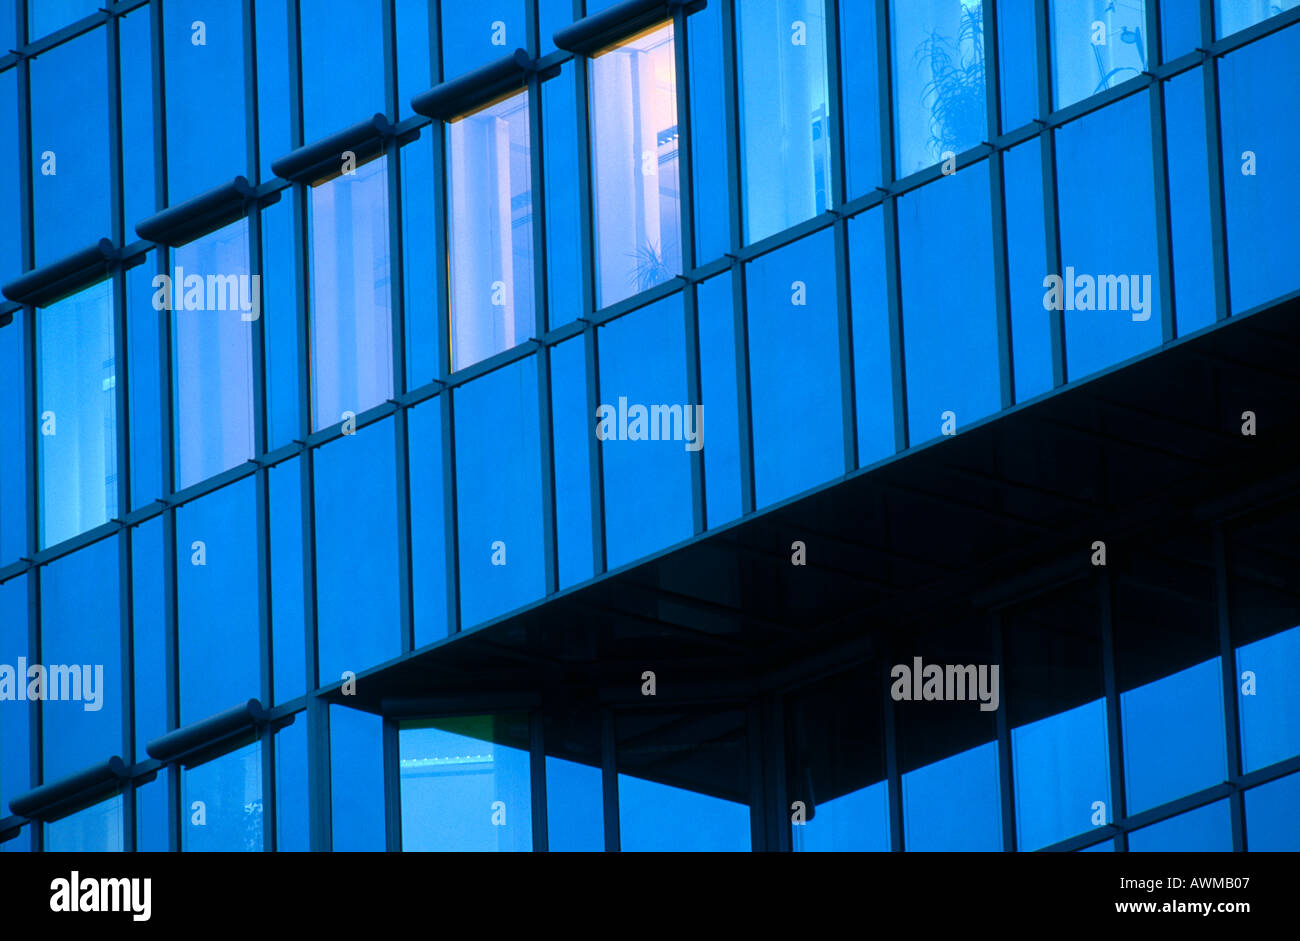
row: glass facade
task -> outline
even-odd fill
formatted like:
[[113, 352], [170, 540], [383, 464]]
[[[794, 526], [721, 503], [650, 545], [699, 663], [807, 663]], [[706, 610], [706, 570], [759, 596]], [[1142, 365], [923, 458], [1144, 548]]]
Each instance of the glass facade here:
[[[629, 24], [587, 46], [556, 32], [608, 5], [519, 0], [480, 3], [122, 2], [0, 4], [0, 144], [13, 168], [0, 185], [0, 470], [0, 829], [8, 849], [796, 850], [1295, 849], [1300, 603], [1290, 582], [1296, 510], [1214, 516], [1185, 538], [1005, 603], [979, 602], [936, 614], [929, 660], [1002, 664], [1000, 706], [921, 712], [880, 679], [916, 651], [859, 652], [823, 676], [781, 679], [762, 703], [737, 690], [693, 697], [664, 681], [683, 644], [732, 650], [778, 601], [806, 604], [810, 624], [837, 623], [814, 582], [741, 599], [753, 561], [731, 541], [740, 524], [772, 522], [766, 555], [799, 556], [835, 509], [788, 533], [792, 505], [868, 479], [924, 491], [930, 481], [890, 471], [1032, 407], [1270, 308], [1300, 291], [1300, 184], [1289, 170], [1300, 14], [1293, 3], [1060, 0], [724, 0]], [[521, 672], [589, 658], [638, 676], [631, 693], [554, 706]], [[19, 820], [12, 799], [116, 755], [130, 767], [113, 796]], [[883, 496], [859, 543], [832, 547], [834, 577], [863, 584], [909, 576], [872, 555], [878, 532], [945, 532], [945, 518], [896, 519]], [[148, 745], [253, 699], [271, 712], [240, 737], [199, 755], [154, 760]], [[405, 661], [477, 656], [446, 676], [482, 675], [482, 705], [387, 689]], [[530, 64], [444, 121], [416, 115], [410, 99], [435, 86], [461, 93], [517, 48]], [[19, 695], [14, 665], [40, 656], [77, 701]], [[1017, 520], [1037, 520], [1038, 505], [1003, 505], [972, 481], [964, 500]], [[674, 550], [709, 544], [722, 560], [706, 573], [674, 571]], [[222, 215], [193, 208], [239, 176], [254, 182]], [[323, 149], [313, 174], [289, 173], [280, 159]], [[377, 114], [389, 130], [329, 150]], [[177, 213], [195, 229], [153, 237]], [[513, 683], [534, 695], [491, 697]]]

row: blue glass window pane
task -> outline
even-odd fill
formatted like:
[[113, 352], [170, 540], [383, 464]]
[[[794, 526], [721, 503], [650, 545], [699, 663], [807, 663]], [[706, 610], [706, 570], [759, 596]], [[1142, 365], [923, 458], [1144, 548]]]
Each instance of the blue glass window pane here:
[[183, 506], [176, 511], [176, 557], [180, 690], [180, 725], [187, 725], [260, 695], [259, 620], [254, 478], [248, 477]]
[[1295, 8], [1299, 0], [1215, 0], [1216, 20], [1216, 37], [1224, 37], [1253, 25], [1279, 13]]
[[[11, 172], [0, 176], [0, 217], [11, 223], [0, 227], [0, 283], [6, 283], [21, 272], [23, 265], [21, 252], [22, 242], [22, 227], [12, 223], [20, 219], [20, 199], [21, 183], [20, 174]], [[21, 139], [18, 130], [18, 68], [0, 71], [0, 140], [4, 141], [0, 154], [4, 159], [12, 161], [16, 167], [20, 156]], [[12, 49], [14, 42], [7, 45], [0, 43], [0, 49]]]
[[1160, 28], [1162, 36], [1162, 48], [1164, 61], [1168, 61], [1195, 50], [1201, 42], [1200, 0], [1160, 0]]
[[525, 0], [479, 0], [473, 3], [442, 3], [443, 79], [449, 79], [512, 53], [517, 48], [528, 48], [530, 44], [526, 35]]
[[1140, 75], [1147, 69], [1146, 0], [1051, 0], [1051, 27], [1053, 40], [1054, 108], [1058, 110]]
[[458, 535], [462, 628], [474, 625], [540, 597], [545, 591], [543, 553], [537, 361], [530, 357], [468, 383], [454, 391]]
[[124, 840], [122, 795], [118, 794], [106, 800], [46, 825], [44, 850], [48, 852], [123, 852]]
[[533, 242], [528, 97], [526, 91], [450, 123], [447, 128], [450, 200], [451, 342], [453, 370], [459, 369], [527, 341], [534, 333]]
[[442, 295], [443, 267], [435, 262], [434, 226], [430, 224], [435, 210], [433, 155], [434, 136], [424, 133], [421, 138], [401, 149], [403, 258], [404, 292], [403, 296], [406, 338], [406, 385], [408, 389], [418, 388], [441, 376], [444, 370], [441, 335], [438, 325], [437, 299]]
[[1300, 112], [1300, 83], [1278, 80], [1279, 76], [1294, 75], [1294, 64], [1300, 57], [1300, 29], [1291, 26], [1220, 59], [1219, 77], [1231, 312], [1239, 313], [1300, 288], [1300, 269], [1293, 263], [1300, 248], [1300, 216], [1293, 212], [1279, 212], [1277, 208], [1300, 205], [1300, 177], [1290, 171], [1290, 157], [1300, 146], [1300, 126], [1277, 117]]
[[270, 582], [274, 702], [283, 703], [305, 694], [307, 681], [305, 657], [304, 581], [301, 466], [296, 458], [270, 468], [268, 478], [268, 505], [270, 536]]
[[1115, 852], [1114, 840], [1108, 840], [1079, 850], [1078, 852]]
[[592, 159], [595, 223], [597, 308], [602, 308], [678, 275], [682, 264], [679, 195], [678, 138], [674, 41], [671, 23], [640, 35], [591, 60]]
[[9, 50], [18, 47], [17, 30], [17, 11], [20, 0], [0, 0], [0, 49]]
[[384, 157], [357, 167], [354, 174], [344, 174], [311, 189], [312, 255], [311, 259], [313, 428], [318, 430], [341, 421], [345, 412], [358, 413], [388, 400], [393, 394], [387, 164]]
[[132, 575], [133, 661], [135, 739], [135, 761], [147, 761], [146, 744], [167, 732], [166, 601], [164, 578], [164, 524], [159, 516], [131, 530]]
[[27, 0], [28, 10], [28, 23], [27, 27], [29, 40], [39, 39], [96, 12], [100, 5], [96, 0]]
[[898, 215], [909, 445], [915, 446], [942, 434], [947, 412], [953, 413], [957, 431], [998, 409], [1001, 405], [991, 243], [988, 166], [983, 162], [922, 187], [899, 200]]
[[381, 851], [385, 849], [384, 790], [384, 770], [382, 732], [383, 720], [377, 716], [333, 704], [329, 711], [330, 733], [330, 759], [333, 850], [337, 852]]
[[48, 547], [110, 520], [117, 515], [116, 380], [111, 283], [106, 281], [37, 311], [37, 392], [39, 480], [41, 502], [40, 546]]
[[268, 447], [272, 449], [288, 443], [298, 437], [300, 425], [299, 348], [299, 311], [295, 278], [297, 241], [294, 220], [294, 201], [299, 198], [295, 192], [291, 198], [285, 198], [262, 211], [262, 270], [261, 280], [264, 302], [262, 314], [266, 379], [265, 386]]
[[[844, 473], [841, 384], [837, 303], [832, 232], [827, 229], [757, 259], [745, 267], [749, 325], [748, 329], [756, 502], [759, 507], [774, 503]], [[797, 322], [801, 342], [790, 343], [791, 325]]]
[[142, 852], [165, 852], [169, 850], [168, 797], [168, 784], [166, 772], [145, 785], [136, 785], [136, 850]]
[[344, 10], [332, 3], [300, 3], [301, 28], [304, 138], [309, 144], [385, 110], [383, 25], [385, 0], [352, 0]]
[[697, 264], [721, 257], [730, 247], [730, 200], [733, 184], [727, 165], [726, 126], [723, 73], [724, 63], [721, 4], [709, 4], [687, 19], [689, 85], [692, 152], [695, 256]]
[[548, 325], [554, 328], [576, 319], [582, 312], [582, 278], [578, 168], [578, 134], [576, 124], [576, 94], [573, 64], [566, 64], [558, 77], [542, 85], [542, 104], [547, 264], [546, 268], [549, 310]]
[[290, 151], [293, 147], [289, 101], [291, 87], [288, 55], [286, 51], [289, 47], [288, 6], [277, 2], [255, 4], [255, 25], [257, 84], [257, 107], [260, 180], [269, 181], [275, 177], [271, 169], [272, 161]]
[[1160, 680], [1120, 694], [1128, 814], [1134, 814], [1225, 780], [1227, 776], [1220, 660], [1215, 658]]
[[[154, 122], [152, 88], [151, 25], [150, 7], [146, 6], [119, 19], [119, 56], [121, 89], [122, 157], [126, 242], [135, 240], [134, 224], [155, 212]], [[230, 166], [239, 167], [240, 163], [237, 158]]]
[[1001, 95], [1001, 121], [1004, 132], [1028, 124], [1038, 114], [1036, 11], [1036, 0], [997, 0], [999, 74]]
[[177, 488], [184, 488], [251, 459], [254, 453], [253, 382], [253, 320], [260, 315], [260, 295], [249, 274], [248, 221], [241, 220], [174, 250], [173, 293], [159, 289], [165, 300], [173, 302], [173, 381], [176, 392], [175, 425]]
[[1005, 151], [1003, 165], [1013, 372], [1016, 401], [1025, 401], [1051, 389], [1053, 385], [1052, 313], [1043, 306], [1043, 284], [1046, 274], [1045, 223], [1041, 166], [1041, 146], [1037, 140]]
[[1103, 822], [1110, 822], [1113, 816], [1110, 804], [1109, 769], [1105, 701], [1100, 699], [1013, 729], [1011, 733], [1018, 848], [1023, 851], [1038, 849], [1092, 828], [1095, 813], [1101, 812]]
[[247, 174], [243, 20], [241, 8], [230, 4], [215, 6], [206, 0], [172, 0], [163, 14], [167, 149], [167, 178], [169, 203], [173, 205], [226, 182], [237, 174]]
[[1300, 803], [1300, 773], [1291, 775], [1245, 791], [1246, 836], [1248, 849], [1253, 852], [1268, 851], [1300, 851], [1300, 815], [1295, 812]]
[[1300, 674], [1300, 628], [1293, 628], [1238, 648], [1236, 657], [1238, 698], [1240, 717], [1243, 770], [1249, 773], [1300, 753], [1300, 686], [1293, 679]]
[[572, 22], [574, 18], [572, 0], [538, 0], [538, 7], [539, 25], [541, 45], [539, 54], [544, 55], [555, 50], [553, 39], [554, 32]]
[[868, 787], [857, 790], [818, 805], [813, 819], [802, 825], [792, 827], [792, 847], [795, 852], [859, 852], [888, 851], [890, 847], [890, 835], [888, 805], [888, 786], [886, 781], [881, 781]]
[[[1050, 285], [1044, 285], [1044, 304], [1057, 300], [1064, 305], [1067, 378], [1072, 381], [1160, 345], [1162, 316], [1156, 273], [1155, 227], [1148, 100], [1145, 91], [1126, 98], [1057, 130], [1056, 144], [1061, 256], [1063, 266], [1061, 291], [1053, 299]], [[1114, 160], [1113, 140], [1126, 140], [1126, 157]]]
[[344, 671], [359, 672], [400, 654], [399, 579], [397, 556], [396, 447], [392, 419], [386, 419], [322, 446], [315, 454], [316, 576], [319, 677], [323, 684], [339, 681]]
[[676, 295], [601, 326], [598, 337], [601, 402], [597, 415], [596, 437], [601, 440], [604, 477], [606, 553], [608, 567], [612, 569], [690, 536], [693, 531], [690, 462], [691, 453], [703, 446], [703, 411], [687, 401], [686, 362], [681, 295]]
[[1178, 335], [1185, 335], [1212, 323], [1215, 318], [1214, 274], [1210, 217], [1203, 81], [1200, 67], [1173, 78], [1165, 85], [1165, 121], [1169, 176], [1170, 226], [1173, 260], [1175, 315]]
[[586, 345], [583, 338], [574, 338], [551, 348], [551, 405], [555, 486], [556, 532], [559, 588], [564, 588], [590, 578], [594, 574], [590, 451], [593, 425], [588, 419], [586, 376]]
[[167, 328], [166, 315], [155, 309], [152, 300], [155, 293], [152, 283], [156, 270], [154, 255], [149, 255], [145, 263], [126, 272], [127, 290], [127, 337], [130, 374], [128, 388], [131, 488], [131, 504], [135, 509], [144, 506], [163, 496], [162, 420], [161, 345]]
[[447, 636], [446, 543], [444, 495], [444, 459], [442, 441], [442, 398], [435, 398], [408, 411], [409, 491], [413, 608], [416, 648]]
[[309, 787], [307, 741], [307, 726], [305, 713], [298, 713], [293, 723], [275, 734], [276, 813], [276, 849], [280, 852], [295, 852], [310, 850], [309, 811]]
[[754, 0], [737, 6], [742, 169], [746, 243], [753, 243], [825, 211], [831, 205], [828, 100], [824, 0]]
[[854, 378], [857, 428], [858, 466], [867, 466], [895, 452], [894, 403], [892, 365], [884, 242], [885, 234], [881, 209], [872, 209], [851, 219], [848, 224]]
[[108, 148], [106, 30], [100, 27], [41, 54], [31, 62], [31, 147], [35, 260], [38, 267], [80, 250], [109, 235], [111, 222]]
[[0, 584], [0, 664], [7, 664], [14, 674], [2, 680], [13, 692], [5, 691], [11, 697], [0, 711], [0, 813], [9, 816], [9, 800], [29, 790], [36, 782], [30, 772], [30, 703], [26, 696], [17, 696], [19, 688], [25, 690], [28, 678], [18, 676], [17, 666], [20, 658], [31, 659], [28, 641], [28, 586], [26, 576], [20, 576]]
[[868, 193], [883, 182], [881, 159], [877, 47], [878, 39], [875, 5], [854, 0], [836, 0], [839, 4], [839, 25], [841, 52], [842, 100], [851, 104], [843, 109], [843, 130], [848, 192], [850, 198]]
[[[26, 441], [25, 436], [31, 421], [16, 420], [0, 423], [0, 567], [26, 554], [28, 517], [27, 506]], [[26, 393], [26, 374], [24, 348], [24, 331], [29, 328], [30, 321], [24, 310], [18, 310], [9, 325], [0, 328], [0, 401], [10, 415], [31, 415]]]
[[982, 0], [891, 0], [892, 66], [893, 70], [897, 177], [902, 178], [941, 161], [945, 153], [960, 153], [988, 139], [983, 46]]
[[263, 812], [261, 744], [256, 741], [202, 765], [186, 768], [182, 772], [182, 849], [188, 852], [260, 852], [263, 848]]
[[1225, 799], [1132, 832], [1127, 839], [1129, 852], [1228, 852], [1232, 850], [1229, 802]]
[[1000, 802], [998, 786], [997, 742], [989, 742], [940, 761], [905, 773], [902, 778], [904, 830], [904, 846], [909, 851], [937, 851], [941, 850], [974, 851], [998, 850], [1002, 848]]
[[742, 512], [740, 484], [739, 405], [736, 369], [736, 348], [731, 276], [723, 274], [699, 284], [696, 289], [701, 385], [702, 396], [708, 415], [708, 447], [704, 449], [707, 526], [714, 527], [739, 517]]
[[602, 772], [601, 767], [567, 760], [548, 755], [546, 759], [547, 794], [548, 850], [554, 852], [584, 852], [604, 850]]
[[426, 0], [396, 0], [395, 6], [398, 78], [398, 114], [402, 117], [409, 117], [412, 113], [409, 102], [415, 96], [423, 92], [436, 82], [432, 72], [430, 51], [431, 47], [430, 22], [431, 4]]
[[532, 819], [527, 715], [487, 715], [432, 720], [402, 727], [399, 734], [400, 777], [403, 851], [452, 851], [459, 852], [510, 851], [526, 852], [532, 850]]

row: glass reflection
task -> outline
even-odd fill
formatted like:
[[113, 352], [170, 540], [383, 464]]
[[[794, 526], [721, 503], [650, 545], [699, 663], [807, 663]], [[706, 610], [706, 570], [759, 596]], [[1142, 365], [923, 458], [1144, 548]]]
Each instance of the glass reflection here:
[[904, 828], [904, 846], [909, 851], [969, 850], [974, 851], [998, 850], [1002, 848], [1000, 802], [998, 786], [997, 742], [990, 742], [906, 773], [902, 777]]
[[234, 751], [201, 765], [184, 769], [182, 773], [182, 845], [183, 851], [260, 852], [263, 848], [263, 814], [261, 744], [255, 741]]
[[1054, 107], [1058, 110], [1142, 74], [1147, 69], [1146, 0], [1051, 0], [1051, 26], [1053, 39]]
[[118, 795], [46, 825], [44, 848], [46, 852], [122, 852], [124, 848], [123, 801], [122, 795]]

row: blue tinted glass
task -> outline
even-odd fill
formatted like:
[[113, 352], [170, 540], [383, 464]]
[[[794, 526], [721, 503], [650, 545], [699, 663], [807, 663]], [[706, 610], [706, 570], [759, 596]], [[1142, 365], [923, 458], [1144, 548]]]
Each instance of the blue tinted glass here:
[[829, 128], [824, 0], [756, 0], [736, 7], [741, 100], [740, 109], [744, 194], [745, 242], [753, 243], [826, 210], [831, 205]]
[[590, 77], [591, 99], [593, 187], [595, 220], [597, 308], [604, 307], [676, 276], [682, 269], [674, 38], [671, 23], [640, 35], [592, 60]]
[[9, 816], [9, 801], [14, 797], [29, 790], [36, 781], [30, 773], [30, 705], [26, 696], [17, 696], [19, 685], [29, 683], [28, 678], [18, 676], [17, 666], [20, 658], [29, 658], [28, 631], [28, 588], [26, 576], [20, 576], [0, 584], [0, 664], [6, 664], [13, 674], [5, 678], [6, 685], [12, 684], [13, 698], [0, 709], [0, 813]]
[[526, 91], [449, 124], [447, 130], [450, 201], [451, 341], [453, 371], [525, 342], [534, 334], [533, 241], [528, 98]]
[[206, 0], [174, 0], [168, 3], [162, 20], [164, 29], [168, 203], [175, 204], [230, 180], [234, 175], [247, 173], [243, 22], [240, 8], [231, 4], [215, 6]]
[[301, 28], [304, 138], [309, 143], [385, 111], [383, 58], [384, 54], [383, 29], [385, 0], [353, 0], [345, 5], [330, 3], [300, 3]]
[[[152, 86], [151, 34], [150, 8], [146, 6], [119, 19], [119, 55], [121, 90], [122, 158], [126, 239], [128, 243], [135, 240], [134, 224], [152, 214], [155, 209], [154, 124]], [[229, 166], [233, 168], [242, 165], [237, 157]]]
[[167, 326], [166, 314], [156, 310], [152, 302], [155, 292], [152, 283], [155, 273], [154, 256], [149, 255], [145, 263], [126, 272], [127, 290], [127, 336], [130, 377], [128, 388], [131, 488], [131, 506], [137, 509], [163, 496], [162, 421], [162, 385], [159, 374], [162, 366], [160, 349]]
[[604, 850], [602, 771], [600, 767], [547, 756], [546, 761], [547, 795], [548, 847], [551, 852], [578, 851], [599, 851]]
[[1108, 840], [1082, 849], [1077, 852], [1115, 852], [1114, 840]]
[[39, 55], [31, 64], [31, 146], [33, 213], [35, 228], [35, 260], [38, 267], [80, 250], [110, 234], [110, 182], [109, 178], [105, 28], [98, 28]]
[[881, 209], [872, 209], [849, 220], [850, 277], [855, 396], [858, 444], [858, 466], [867, 466], [895, 452], [892, 366], [884, 243], [885, 232]]
[[1035, 0], [997, 0], [997, 10], [999, 73], [1001, 96], [1001, 118], [1003, 130], [1010, 130], [1029, 123], [1038, 112]]
[[1212, 323], [1215, 318], [1215, 299], [1209, 197], [1203, 81], [1200, 67], [1172, 78], [1165, 86], [1165, 121], [1169, 179], [1170, 229], [1173, 257], [1175, 314], [1178, 334], [1185, 335]]
[[1229, 852], [1232, 848], [1229, 802], [1225, 799], [1133, 832], [1128, 837], [1129, 852]]
[[1300, 672], [1300, 627], [1291, 629], [1237, 648], [1237, 675], [1243, 771], [1250, 772], [1300, 753], [1300, 686], [1293, 681]]
[[1098, 700], [1014, 729], [1011, 733], [1018, 848], [1023, 851], [1038, 849], [1083, 832], [1095, 825], [1093, 821], [1111, 822], [1107, 732], [1104, 700]]
[[732, 182], [727, 166], [726, 128], [723, 71], [722, 4], [707, 4], [705, 8], [687, 19], [689, 83], [696, 263], [705, 262], [722, 256], [731, 244], [729, 219]]
[[909, 443], [913, 446], [940, 435], [950, 419], [958, 430], [1001, 407], [991, 244], [988, 165], [983, 162], [923, 187], [899, 199], [898, 216]]
[[[1155, 229], [1148, 102], [1145, 91], [1127, 98], [1058, 129], [1056, 144], [1061, 256], [1063, 268], [1060, 287], [1053, 293], [1056, 282], [1044, 286], [1044, 302], [1064, 305], [1067, 377], [1071, 381], [1127, 359], [1161, 343], [1161, 313], [1156, 274]], [[1128, 156], [1123, 160], [1113, 160], [1113, 141], [1123, 139]]]
[[526, 48], [530, 45], [526, 34], [524, 0], [478, 0], [474, 3], [442, 3], [443, 79], [449, 79], [507, 55], [517, 48]]
[[941, 161], [945, 153], [961, 153], [988, 138], [985, 93], [982, 0], [891, 0], [891, 19], [897, 177], [903, 177]]
[[1227, 776], [1220, 660], [1215, 658], [1160, 680], [1123, 693], [1120, 697], [1127, 797], [1126, 813], [1134, 814], [1225, 780]]
[[998, 850], [1002, 848], [1000, 802], [998, 787], [997, 742], [989, 742], [940, 761], [905, 773], [902, 778], [904, 830], [904, 846], [909, 851], [964, 850]]
[[395, 445], [392, 419], [386, 419], [322, 446], [315, 454], [316, 574], [319, 677], [323, 685], [337, 681], [345, 671], [359, 672], [401, 653], [398, 562]]
[[[651, 780], [620, 774], [618, 778], [621, 847], [624, 852], [747, 852], [751, 849], [749, 809], [745, 804]], [[678, 822], [674, 827], [665, 823], [669, 821]]]
[[1160, 28], [1162, 36], [1162, 48], [1164, 61], [1168, 61], [1199, 48], [1201, 37], [1200, 0], [1160, 0]]
[[209, 762], [182, 770], [182, 849], [189, 852], [260, 852], [263, 848], [263, 812], [261, 744], [256, 741]]
[[289, 100], [291, 87], [288, 56], [289, 36], [286, 4], [273, 2], [254, 5], [255, 20], [259, 162], [259, 173], [262, 180], [272, 180], [271, 162], [292, 149]]
[[312, 255], [311, 260], [313, 429], [323, 429], [342, 420], [345, 412], [359, 413], [390, 398], [393, 392], [387, 169], [386, 158], [376, 159], [311, 190]]
[[[25, 460], [25, 432], [31, 421], [0, 422], [0, 566], [24, 556], [27, 546], [27, 488]], [[0, 402], [10, 414], [30, 416], [25, 388], [26, 370], [24, 366], [24, 330], [29, 323], [25, 311], [18, 310], [10, 324], [0, 328]]]
[[276, 821], [277, 852], [307, 851], [310, 847], [309, 824], [309, 789], [306, 718], [304, 713], [298, 713], [292, 725], [277, 733], [275, 737]]
[[44, 849], [48, 852], [121, 852], [124, 848], [124, 840], [122, 795], [118, 794], [107, 800], [48, 824], [46, 828]]
[[0, 0], [0, 49], [8, 50], [16, 48], [19, 44], [16, 31], [17, 21], [17, 8], [21, 0]]
[[431, 73], [430, 49], [430, 20], [431, 4], [425, 0], [397, 0], [395, 5], [398, 79], [398, 114], [404, 117], [411, 116], [410, 99], [427, 89], [436, 82]]
[[250, 476], [176, 510], [176, 560], [180, 682], [180, 725], [187, 725], [260, 695], [258, 584], [255, 513], [255, 480]]
[[295, 259], [296, 244], [293, 205], [296, 194], [262, 210], [262, 287], [264, 302], [262, 314], [266, 379], [265, 386], [268, 447], [272, 449], [292, 441], [298, 436], [300, 427], [298, 326], [299, 318], [295, 280]]
[[435, 262], [434, 226], [430, 224], [434, 211], [433, 134], [422, 134], [422, 138], [401, 149], [403, 255], [405, 328], [406, 332], [406, 388], [418, 388], [439, 377], [444, 370], [441, 337], [438, 327], [437, 299], [441, 294], [443, 267]]
[[1284, 11], [1292, 9], [1297, 6], [1297, 0], [1219, 0], [1215, 3], [1216, 21], [1216, 37], [1226, 36], [1255, 24]]
[[132, 572], [132, 613], [134, 681], [135, 761], [147, 760], [146, 744], [167, 732], [166, 603], [164, 576], [164, 521], [158, 517], [131, 530]]
[[836, 0], [839, 4], [839, 26], [841, 50], [842, 100], [852, 104], [843, 109], [843, 132], [847, 179], [848, 197], [858, 196], [871, 191], [882, 182], [878, 83], [877, 30], [874, 5], [853, 0]]
[[590, 578], [594, 573], [592, 534], [591, 471], [590, 460], [593, 422], [588, 420], [586, 377], [586, 346], [583, 338], [575, 338], [551, 348], [551, 403], [555, 488], [555, 505], [559, 587], [563, 588]]
[[542, 85], [542, 104], [547, 264], [546, 270], [549, 299], [548, 324], [553, 328], [572, 321], [581, 314], [582, 308], [578, 173], [578, 143], [574, 73], [572, 64], [566, 64], [557, 78]]
[[268, 505], [270, 533], [270, 578], [274, 697], [275, 703], [283, 703], [304, 694], [307, 681], [305, 659], [304, 590], [301, 466], [297, 458], [270, 468], [268, 478]]
[[1043, 305], [1043, 284], [1046, 274], [1045, 224], [1041, 167], [1041, 147], [1039, 141], [1031, 141], [1005, 152], [1003, 164], [1013, 373], [1016, 401], [1023, 401], [1050, 390], [1053, 384], [1051, 314]]
[[1293, 263], [1300, 246], [1300, 218], [1294, 212], [1278, 212], [1278, 208], [1300, 204], [1300, 176], [1281, 169], [1300, 145], [1300, 125], [1278, 119], [1278, 115], [1300, 112], [1300, 82], [1279, 81], [1279, 77], [1293, 75], [1294, 63], [1300, 56], [1300, 28], [1290, 27], [1222, 58], [1219, 71], [1224, 182], [1232, 313], [1241, 312], [1300, 287], [1300, 269]]
[[470, 382], [455, 391], [455, 442], [462, 627], [467, 627], [498, 615], [543, 595], [544, 587], [537, 361], [530, 357]]
[[1278, 780], [1253, 788], [1245, 793], [1246, 832], [1248, 849], [1253, 852], [1266, 851], [1300, 851], [1300, 816], [1294, 811], [1300, 804], [1300, 774], [1292, 774]]
[[532, 822], [527, 715], [490, 715], [440, 719], [402, 727], [399, 738], [402, 825], [402, 847], [404, 851], [530, 851], [532, 847]]
[[444, 496], [444, 459], [442, 441], [442, 398], [435, 398], [408, 411], [409, 488], [411, 538], [412, 596], [416, 648], [447, 636], [446, 545]]
[[111, 283], [106, 281], [37, 311], [37, 391], [39, 482], [41, 500], [40, 546], [49, 546], [108, 521], [117, 515], [116, 380]]
[[554, 43], [552, 38], [555, 31], [572, 22], [574, 18], [572, 0], [538, 0], [538, 7], [539, 25], [541, 45], [539, 54], [544, 55], [555, 49]]
[[[844, 473], [841, 385], [837, 305], [832, 232], [827, 229], [759, 258], [745, 267], [746, 280], [756, 504], [761, 508]], [[790, 343], [792, 324], [798, 324], [799, 343]]]
[[384, 793], [384, 771], [382, 732], [383, 720], [377, 716], [333, 704], [329, 711], [330, 733], [330, 759], [333, 847], [335, 852], [380, 851], [385, 850]]
[[792, 846], [795, 852], [838, 852], [889, 851], [890, 845], [887, 781], [880, 781], [868, 787], [857, 790], [817, 805], [814, 817], [804, 824], [792, 827]]
[[713, 527], [739, 517], [742, 512], [740, 482], [739, 412], [736, 361], [735, 320], [733, 310], [731, 276], [721, 275], [699, 284], [696, 289], [701, 386], [702, 396], [709, 418], [708, 446], [704, 452], [707, 526]]
[[703, 446], [703, 411], [687, 401], [686, 364], [681, 296], [676, 295], [602, 326], [598, 336], [601, 403], [597, 414], [596, 437], [602, 441], [607, 561], [611, 569], [690, 536], [692, 529], [690, 454]]
[[[6, 283], [22, 270], [22, 226], [13, 224], [20, 219], [20, 174], [11, 172], [0, 176], [0, 217], [11, 222], [0, 227], [0, 283]], [[14, 161], [15, 167], [20, 157], [21, 139], [18, 130], [18, 68], [0, 71], [0, 140], [4, 141], [0, 154], [7, 160]], [[0, 42], [0, 49], [9, 49], [13, 44], [6, 46]]]
[[29, 40], [34, 40], [45, 36], [80, 19], [96, 12], [100, 4], [95, 0], [27, 0], [28, 12], [28, 23], [27, 28]]
[[1052, 57], [1054, 74], [1054, 108], [1058, 110], [1142, 74], [1147, 69], [1146, 0], [1051, 0]]
[[249, 274], [248, 221], [241, 220], [174, 250], [173, 293], [160, 288], [159, 293], [173, 304], [173, 381], [176, 396], [174, 409], [177, 489], [184, 488], [252, 458], [254, 452], [253, 385], [253, 320], [260, 315], [260, 295]]
[[136, 850], [142, 852], [165, 852], [169, 850], [168, 794], [166, 773], [146, 784], [136, 786]]

